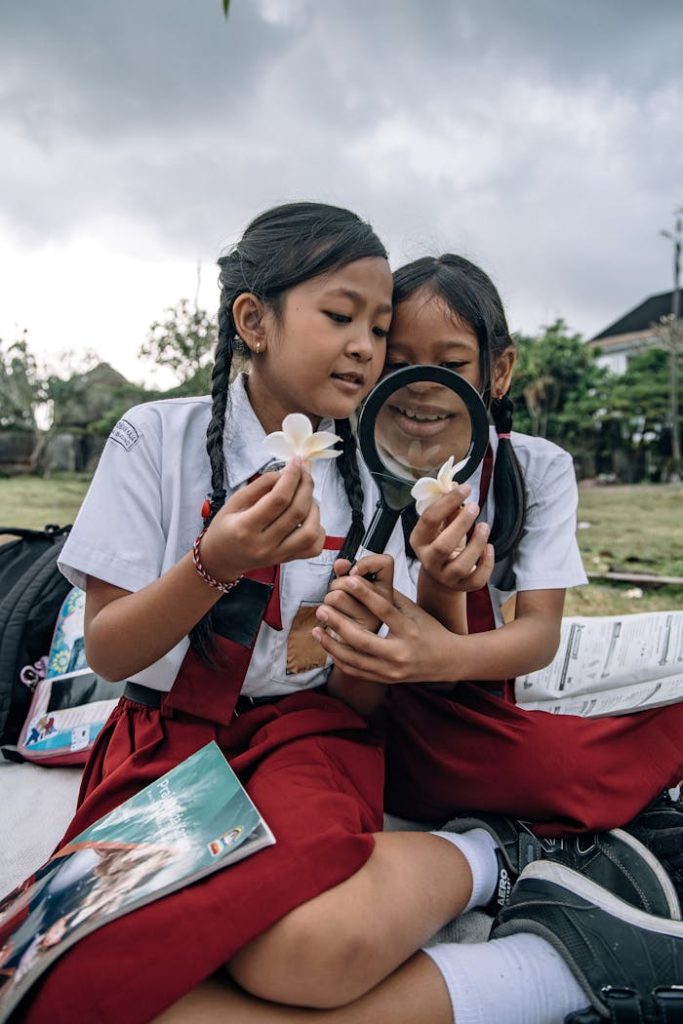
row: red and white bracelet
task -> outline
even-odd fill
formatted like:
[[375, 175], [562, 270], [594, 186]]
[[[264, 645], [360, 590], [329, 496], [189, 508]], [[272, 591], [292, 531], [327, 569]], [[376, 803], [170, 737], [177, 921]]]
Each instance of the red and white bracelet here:
[[194, 541], [192, 552], [193, 556], [193, 562], [195, 569], [198, 574], [208, 585], [222, 593], [228, 593], [241, 581], [244, 575], [243, 573], [236, 579], [226, 582], [218, 580], [209, 574], [202, 564], [200, 557], [200, 544], [206, 532], [206, 528], [204, 528]]

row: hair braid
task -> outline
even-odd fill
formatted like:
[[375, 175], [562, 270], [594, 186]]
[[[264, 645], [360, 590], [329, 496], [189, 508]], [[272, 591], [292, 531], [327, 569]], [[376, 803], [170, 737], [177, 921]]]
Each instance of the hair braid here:
[[224, 436], [228, 399], [228, 387], [232, 362], [235, 328], [230, 301], [222, 301], [218, 318], [218, 338], [212, 375], [212, 413], [206, 436], [206, 446], [211, 468], [210, 514], [203, 525], [207, 526], [224, 503], [226, 498]]
[[[493, 491], [496, 511], [489, 541], [494, 545], [496, 561], [500, 561], [514, 551], [522, 534], [526, 512], [526, 493], [521, 468], [514, 452], [510, 438], [512, 427], [514, 403], [507, 394], [493, 400], [491, 404], [491, 414], [498, 436], [498, 446], [493, 475]], [[515, 495], [515, 500], [511, 500], [510, 495]]]
[[337, 468], [342, 478], [345, 490], [351, 510], [351, 525], [339, 555], [340, 558], [353, 559], [364, 535], [365, 529], [363, 514], [364, 495], [357, 458], [357, 443], [348, 419], [335, 421], [335, 429], [342, 439], [343, 444], [342, 453], [337, 460]]
[[[211, 468], [211, 492], [209, 496], [209, 511], [203, 523], [205, 529], [226, 501], [224, 438], [225, 424], [228, 402], [228, 388], [233, 352], [234, 322], [230, 303], [222, 293], [218, 321], [218, 338], [212, 375], [212, 412], [206, 438], [206, 446]], [[195, 653], [204, 664], [215, 665], [215, 655], [213, 613], [213, 608], [201, 618], [190, 632], [190, 642]]]

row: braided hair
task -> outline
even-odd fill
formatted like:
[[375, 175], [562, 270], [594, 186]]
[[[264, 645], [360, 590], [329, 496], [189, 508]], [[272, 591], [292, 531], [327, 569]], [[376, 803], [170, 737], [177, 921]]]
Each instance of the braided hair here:
[[[424, 257], [402, 267], [395, 272], [393, 302], [395, 307], [422, 288], [427, 288], [446, 304], [453, 315], [471, 327], [476, 335], [479, 347], [479, 363], [482, 397], [490, 412], [499, 440], [493, 479], [495, 514], [490, 536], [496, 555], [496, 561], [500, 561], [514, 551], [522, 534], [526, 508], [526, 494], [521, 469], [510, 440], [514, 405], [508, 395], [491, 395], [492, 370], [498, 357], [507, 349], [514, 346], [499, 293], [486, 273], [464, 257], [445, 253], [439, 257]], [[413, 508], [404, 517], [404, 532], [408, 537], [417, 518]]]
[[[241, 240], [218, 258], [220, 293], [217, 343], [211, 381], [211, 416], [206, 439], [211, 475], [210, 489], [203, 524], [207, 528], [226, 500], [225, 432], [229, 398], [228, 388], [235, 353], [247, 359], [250, 351], [238, 338], [233, 313], [233, 304], [240, 294], [250, 292], [257, 296], [277, 318], [281, 315], [285, 293], [297, 285], [360, 259], [374, 257], [387, 258], [387, 252], [370, 225], [348, 210], [320, 203], [300, 202], [275, 207], [256, 217], [246, 229]], [[355, 438], [348, 420], [337, 420], [335, 429], [342, 439], [342, 454], [336, 460], [351, 510], [351, 524], [339, 557], [352, 558], [364, 533], [363, 512], [363, 492], [357, 459]], [[191, 647], [204, 662], [211, 662], [213, 653], [213, 620], [209, 611], [190, 633]]]

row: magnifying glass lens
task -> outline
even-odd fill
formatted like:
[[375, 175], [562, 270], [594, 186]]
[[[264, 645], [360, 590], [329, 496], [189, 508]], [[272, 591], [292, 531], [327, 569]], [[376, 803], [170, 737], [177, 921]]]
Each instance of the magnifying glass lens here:
[[388, 396], [378, 412], [375, 423], [375, 442], [379, 458], [387, 471], [405, 480], [416, 480], [424, 476], [434, 475], [449, 457], [454, 456], [456, 462], [461, 461], [470, 451], [472, 440], [472, 421], [462, 398], [450, 389], [441, 385], [420, 382], [405, 387]]

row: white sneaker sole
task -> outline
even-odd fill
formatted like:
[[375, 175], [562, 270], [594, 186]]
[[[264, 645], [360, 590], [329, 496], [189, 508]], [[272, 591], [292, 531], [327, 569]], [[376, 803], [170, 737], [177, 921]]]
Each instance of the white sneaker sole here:
[[518, 881], [535, 879], [550, 882], [594, 905], [614, 917], [630, 925], [655, 933], [683, 939], [683, 922], [655, 916], [647, 913], [625, 902], [606, 889], [577, 872], [561, 864], [549, 861], [537, 861], [527, 866], [520, 875]]
[[669, 906], [669, 914], [672, 920], [680, 921], [682, 917], [681, 908], [676, 889], [669, 875], [662, 864], [646, 846], [629, 833], [621, 829], [614, 829], [609, 832], [637, 852], [641, 858], [648, 864], [658, 880]]

